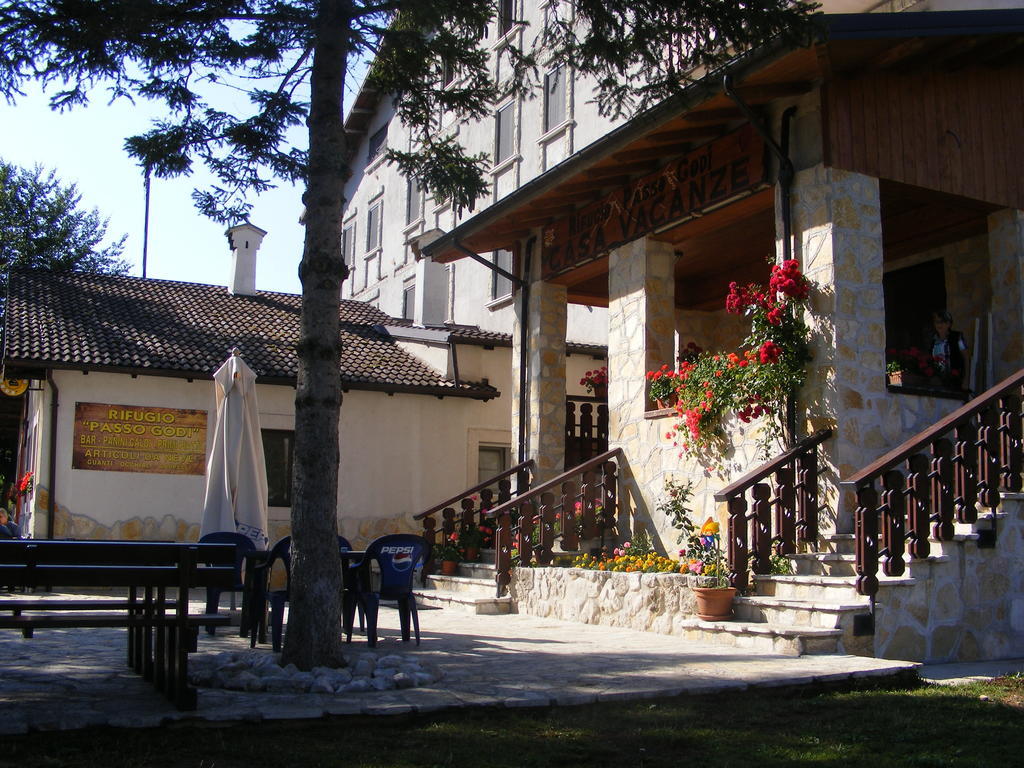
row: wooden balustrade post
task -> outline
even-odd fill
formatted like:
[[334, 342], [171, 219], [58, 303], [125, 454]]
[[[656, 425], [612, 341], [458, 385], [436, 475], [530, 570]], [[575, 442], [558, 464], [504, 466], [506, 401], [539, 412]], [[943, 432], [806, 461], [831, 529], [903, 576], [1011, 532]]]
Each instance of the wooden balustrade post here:
[[614, 537], [617, 530], [618, 507], [617, 502], [617, 464], [613, 461], [608, 461], [601, 465], [601, 481], [603, 505], [602, 544], [606, 532]]
[[910, 545], [909, 550], [911, 557], [915, 559], [926, 559], [930, 553], [929, 533], [930, 493], [930, 485], [928, 475], [929, 462], [925, 454], [919, 453], [910, 457], [907, 462], [908, 473], [907, 478], [906, 511], [908, 532]]
[[497, 504], [499, 505], [511, 500], [511, 481], [507, 477], [498, 482], [498, 493]]
[[995, 510], [999, 504], [998, 482], [999, 474], [999, 414], [996, 406], [992, 405], [983, 410], [979, 415], [979, 432], [977, 441], [978, 471], [978, 497], [980, 504], [990, 510]]
[[534, 547], [535, 557], [539, 564], [545, 566], [550, 565], [552, 558], [552, 549], [554, 541], [554, 530], [555, 514], [554, 503], [555, 497], [552, 492], [541, 493], [541, 502], [538, 513], [538, 522], [539, 528], [537, 542]]
[[1009, 394], [999, 400], [1000, 414], [1000, 486], [1010, 492], [1019, 492], [1022, 487], [1022, 471], [1024, 471], [1024, 449], [1022, 449], [1022, 400], [1018, 394]]
[[879, 584], [877, 575], [878, 565], [878, 495], [873, 483], [862, 487], [857, 492], [857, 507], [854, 514], [855, 532], [855, 568], [857, 575], [856, 587], [859, 594], [870, 597], [877, 593]]
[[465, 498], [460, 501], [461, 513], [458, 523], [458, 528], [460, 536], [471, 524], [475, 524], [476, 520], [476, 506], [473, 498]]
[[578, 429], [579, 441], [579, 454], [577, 464], [588, 461], [602, 451], [596, 450], [595, 436], [596, 428], [593, 411], [594, 407], [592, 403], [586, 402], [581, 405]]
[[436, 527], [436, 522], [432, 516], [428, 516], [422, 519], [423, 531], [423, 537], [431, 546], [431, 554], [430, 559], [426, 565], [428, 572], [432, 572], [432, 567], [435, 559], [433, 554], [434, 548], [438, 545]]
[[900, 576], [904, 573], [905, 565], [903, 557], [905, 552], [905, 503], [904, 476], [899, 470], [891, 470], [884, 475], [883, 483], [882, 503], [881, 507], [882, 521], [881, 541], [882, 547], [880, 553], [883, 572], [889, 577]]
[[727, 528], [728, 532], [728, 558], [730, 569], [729, 577], [731, 586], [741, 590], [746, 588], [748, 584], [748, 559], [747, 503], [742, 493], [729, 499], [727, 503], [729, 515]]
[[800, 455], [798, 459], [796, 536], [799, 542], [816, 544], [818, 539], [818, 466], [817, 445]]
[[932, 536], [939, 541], [952, 541], [955, 531], [953, 520], [954, 512], [954, 492], [953, 445], [951, 441], [943, 438], [932, 443], [931, 449], [932, 453], [930, 479], [931, 488], [930, 492], [931, 508]]
[[583, 519], [582, 525], [583, 533], [583, 538], [588, 540], [597, 538], [599, 532], [594, 508], [595, 504], [602, 503], [599, 496], [599, 489], [596, 482], [596, 473], [589, 471], [582, 475], [582, 481], [579, 496], [581, 502]]
[[456, 521], [455, 510], [451, 507], [446, 507], [442, 512], [442, 524], [441, 531], [445, 540], [449, 540], [453, 533], [456, 533]]
[[577, 520], [576, 505], [577, 501], [576, 490], [576, 484], [570, 480], [563, 483], [561, 487], [560, 507], [561, 521], [561, 533], [562, 549], [566, 551], [579, 551], [579, 539], [577, 527]]
[[480, 495], [480, 503], [479, 508], [480, 514], [478, 524], [484, 524], [484, 520], [487, 512], [494, 506], [493, 500], [494, 492], [491, 488], [481, 490]]
[[582, 463], [583, 459], [580, 458], [580, 446], [582, 442], [577, 435], [577, 421], [576, 404], [574, 401], [567, 399], [565, 405], [566, 409], [565, 416], [564, 443], [565, 447], [564, 464], [565, 467], [571, 467]]
[[790, 464], [778, 469], [775, 474], [777, 488], [774, 506], [774, 528], [773, 547], [775, 554], [783, 556], [795, 553], [796, 521], [795, 515], [796, 511], [794, 480], [794, 466]]
[[751, 569], [753, 573], [761, 575], [770, 573], [771, 547], [772, 543], [771, 528], [771, 505], [770, 501], [771, 489], [767, 483], [756, 483], [751, 491], [754, 500], [752, 512], [751, 539], [750, 551], [752, 560]]
[[512, 562], [511, 553], [512, 544], [511, 523], [511, 515], [506, 511], [496, 520], [495, 541], [495, 551], [497, 595], [502, 596], [510, 583]]
[[[527, 501], [519, 507], [520, 514], [517, 534], [514, 538], [514, 548], [518, 550], [519, 566], [528, 567], [534, 563], [534, 540], [535, 522], [537, 515], [536, 505], [531, 501]], [[515, 557], [512, 561], [515, 565]]]
[[964, 423], [957, 426], [953, 460], [954, 470], [954, 503], [958, 520], [962, 523], [974, 523], [977, 519], [977, 453], [976, 446], [978, 429], [974, 423]]

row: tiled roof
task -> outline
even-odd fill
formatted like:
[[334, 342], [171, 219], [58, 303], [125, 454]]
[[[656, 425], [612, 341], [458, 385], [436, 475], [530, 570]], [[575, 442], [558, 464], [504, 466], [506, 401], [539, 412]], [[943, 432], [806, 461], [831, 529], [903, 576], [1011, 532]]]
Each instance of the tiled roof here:
[[[431, 327], [443, 331], [449, 331], [452, 340], [458, 343], [481, 346], [506, 347], [511, 347], [513, 343], [511, 334], [500, 332], [484, 330], [476, 326], [470, 326], [448, 323]], [[566, 345], [568, 353], [589, 355], [599, 358], [607, 358], [607, 346], [596, 344], [568, 341]], [[395, 318], [391, 321], [394, 326], [414, 327], [412, 320]]]
[[[300, 295], [260, 291], [254, 296], [232, 295], [222, 286], [108, 275], [57, 274], [41, 271], [13, 271], [10, 277], [9, 296], [5, 307], [4, 364], [11, 370], [48, 367], [157, 373], [209, 378], [235, 346], [262, 381], [295, 380], [297, 373], [296, 343], [299, 335]], [[373, 328], [395, 321], [369, 304], [344, 299], [339, 307], [342, 346], [340, 373], [345, 387], [488, 398], [499, 393], [490, 385], [451, 382], [399, 347], [387, 334]]]

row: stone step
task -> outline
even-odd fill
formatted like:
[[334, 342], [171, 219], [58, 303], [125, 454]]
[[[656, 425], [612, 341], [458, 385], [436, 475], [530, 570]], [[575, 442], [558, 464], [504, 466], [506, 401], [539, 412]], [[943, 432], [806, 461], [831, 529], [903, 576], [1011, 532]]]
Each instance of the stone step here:
[[753, 579], [756, 595], [805, 600], [814, 600], [826, 602], [836, 602], [853, 601], [860, 597], [855, 588], [855, 577], [846, 576], [774, 575], [754, 575]]
[[784, 626], [742, 620], [722, 621], [708, 621], [693, 619], [682, 623], [679, 633], [684, 640], [747, 649], [758, 652], [792, 656], [835, 653], [840, 651], [843, 631], [838, 629]]
[[426, 579], [425, 591], [433, 590], [440, 592], [447, 592], [464, 595], [474, 595], [484, 597], [489, 597], [494, 595], [496, 591], [496, 584], [493, 575], [489, 578], [477, 578], [461, 575], [448, 576], [441, 574], [432, 574]]
[[825, 553], [830, 553], [848, 555], [853, 555], [855, 552], [855, 538], [854, 534], [824, 534], [819, 537], [820, 552]]
[[414, 591], [418, 605], [422, 606], [454, 610], [477, 615], [491, 615], [508, 614], [514, 612], [514, 606], [511, 598], [507, 596], [499, 598], [494, 595], [495, 590], [492, 585], [490, 596], [428, 589], [418, 589]]
[[845, 629], [848, 625], [852, 626], [852, 617], [857, 614], [870, 612], [870, 604], [866, 597], [847, 602], [829, 602], [818, 600], [807, 600], [761, 596], [737, 597], [734, 602], [735, 616], [740, 620], [762, 622], [773, 625], [803, 627], [807, 626], [830, 629]]
[[833, 552], [817, 552], [790, 555], [789, 558], [794, 565], [794, 575], [831, 576], [852, 576], [856, 575], [855, 566], [855, 556], [851, 554], [841, 554]]

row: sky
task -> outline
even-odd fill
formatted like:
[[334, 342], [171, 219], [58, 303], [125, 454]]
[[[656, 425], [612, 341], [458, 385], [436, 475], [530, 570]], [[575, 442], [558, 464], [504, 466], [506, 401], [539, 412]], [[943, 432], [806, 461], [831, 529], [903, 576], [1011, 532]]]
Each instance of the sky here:
[[[91, 104], [61, 113], [49, 109], [46, 96], [33, 87], [12, 106], [0, 100], [0, 158], [25, 168], [40, 164], [55, 171], [64, 184], [76, 184], [82, 198], [80, 207], [87, 210], [97, 208], [102, 218], [109, 218], [108, 241], [127, 234], [123, 258], [131, 264], [130, 274], [141, 277], [144, 227], [144, 185], [141, 171], [124, 149], [124, 139], [147, 130], [152, 120], [165, 114], [159, 104], [116, 102], [109, 105], [103, 93], [95, 94]], [[224, 285], [228, 280], [231, 258], [223, 227], [200, 215], [193, 206], [191, 191], [208, 185], [212, 178], [198, 165], [194, 175], [170, 180], [153, 179], [151, 187], [147, 277]], [[250, 200], [254, 205], [250, 218], [251, 223], [267, 231], [258, 255], [256, 285], [258, 289], [298, 293], [302, 290], [296, 273], [301, 258], [303, 230], [297, 221], [302, 212], [301, 189], [283, 182], [277, 188]], [[294, 143], [305, 147], [304, 127], [292, 131]]]

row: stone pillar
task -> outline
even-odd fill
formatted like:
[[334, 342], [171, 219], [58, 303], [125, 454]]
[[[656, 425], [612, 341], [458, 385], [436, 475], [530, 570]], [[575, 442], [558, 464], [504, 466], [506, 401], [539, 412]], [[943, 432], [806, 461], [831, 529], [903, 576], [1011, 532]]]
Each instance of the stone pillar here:
[[988, 216], [990, 271], [992, 286], [992, 330], [993, 348], [990, 352], [992, 360], [993, 380], [986, 384], [990, 387], [1011, 375], [1024, 366], [1024, 279], [1024, 210], [1005, 209]]
[[[566, 341], [567, 304], [565, 286], [538, 281], [531, 284], [527, 316], [527, 456], [536, 462], [538, 480], [543, 481], [560, 474], [563, 469], [565, 446]], [[512, 426], [514, 446], [519, 446], [519, 415], [520, 345], [522, 317], [522, 301], [516, 296], [512, 356], [513, 376], [513, 401]]]
[[[825, 473], [821, 485], [825, 507], [820, 519], [822, 529], [828, 531], [830, 514], [837, 514], [832, 522], [839, 533], [852, 530], [853, 497], [839, 499], [837, 483], [902, 441], [901, 421], [885, 389], [885, 320], [883, 290], [883, 257], [879, 189], [876, 178], [819, 165], [798, 172], [793, 187], [793, 254], [814, 286], [807, 318], [811, 331], [811, 360], [807, 381], [799, 397], [797, 431], [804, 434], [829, 426], [837, 433], [824, 447]], [[782, 233], [781, 220], [777, 218], [777, 233]], [[776, 246], [781, 258], [781, 238]]]
[[625, 454], [620, 499], [640, 521], [647, 522], [661, 488], [660, 481], [665, 460], [657, 432], [665, 425], [645, 420], [644, 415], [648, 406], [645, 373], [666, 363], [674, 365], [675, 340], [674, 279], [675, 254], [671, 244], [642, 238], [611, 251], [609, 259], [608, 361], [609, 448], [621, 447]]

